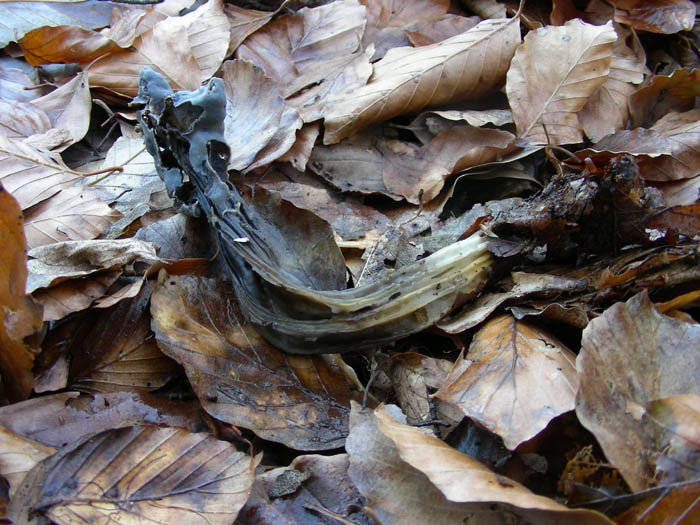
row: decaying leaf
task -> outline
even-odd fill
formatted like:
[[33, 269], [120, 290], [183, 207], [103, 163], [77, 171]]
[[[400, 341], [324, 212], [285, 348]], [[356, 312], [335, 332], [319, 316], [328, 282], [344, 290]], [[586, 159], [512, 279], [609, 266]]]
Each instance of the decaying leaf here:
[[699, 84], [700, 78], [700, 69], [688, 68], [676, 69], [671, 75], [654, 75], [646, 86], [640, 88], [633, 94], [630, 100], [630, 112], [633, 119], [633, 125], [647, 127], [651, 126], [661, 117], [670, 111], [683, 112], [693, 109], [695, 97], [700, 94]]
[[508, 315], [500, 315], [489, 322], [475, 334], [466, 358], [462, 357], [456, 362], [444, 384], [435, 395], [441, 399], [457, 405], [466, 415], [502, 437], [506, 446], [513, 450], [521, 443], [533, 437], [547, 426], [551, 419], [574, 408], [577, 385], [574, 354], [560, 342], [544, 331]]
[[[640, 293], [625, 303], [616, 303], [600, 317], [592, 321], [583, 333], [582, 350], [576, 360], [580, 384], [577, 400], [576, 412], [582, 424], [595, 435], [609, 461], [619, 470], [633, 490], [638, 491], [662, 483], [669, 474], [664, 474], [664, 467], [674, 460], [674, 450], [670, 447], [667, 430], [646, 413], [648, 402], [682, 394], [700, 395], [700, 387], [697, 381], [699, 370], [696, 355], [700, 337], [700, 326], [674, 319], [659, 313], [653, 306], [646, 293]], [[696, 457], [686, 468], [700, 469], [700, 457]]]
[[563, 26], [548, 26], [529, 32], [516, 52], [507, 76], [506, 90], [519, 137], [523, 138], [534, 144], [557, 144], [577, 143], [582, 141], [581, 125], [577, 114], [584, 106], [588, 98], [605, 83], [608, 78], [616, 34], [611, 23], [601, 26], [589, 25], [577, 19], [568, 22]]
[[162, 350], [183, 365], [205, 410], [220, 420], [252, 430], [262, 438], [283, 443], [298, 450], [317, 450], [337, 448], [343, 444], [346, 433], [350, 401], [362, 398], [353, 372], [337, 356], [329, 355], [308, 357], [285, 354], [267, 344], [243, 318], [229, 283], [211, 279], [169, 276], [155, 290], [152, 299], [153, 328]]
[[471, 520], [481, 524], [496, 524], [508, 520], [519, 520], [545, 524], [562, 522], [600, 524], [611, 523], [603, 515], [587, 510], [571, 510], [553, 500], [534, 494], [518, 483], [494, 473], [477, 461], [416, 428], [407, 426], [401, 412], [394, 406], [380, 406], [374, 413], [355, 404], [351, 414], [350, 433], [346, 445], [350, 459], [349, 476], [365, 498], [367, 511], [376, 521], [390, 523], [458, 523]]
[[660, 33], [673, 33], [691, 30], [695, 22], [696, 6], [691, 0], [611, 0], [611, 4], [615, 7], [615, 20], [620, 23], [628, 25], [638, 30]]
[[686, 523], [690, 524], [700, 520], [700, 510], [697, 504], [700, 494], [700, 484], [696, 481], [676, 484], [655, 491], [639, 503], [622, 513], [615, 515], [615, 523], [622, 525], [654, 525], [665, 522]]
[[253, 480], [253, 472], [258, 460], [238, 451], [229, 443], [220, 441], [208, 434], [193, 434], [185, 430], [147, 425], [106, 431], [64, 448], [32, 469], [12, 501], [8, 512], [14, 523], [29, 523], [36, 512], [60, 524], [71, 523], [77, 519], [86, 522], [109, 520], [124, 522], [148, 521], [155, 523], [183, 522], [206, 525], [232, 523], [247, 499]]
[[26, 244], [22, 227], [22, 214], [17, 202], [0, 184], [0, 252], [0, 308], [2, 312], [0, 326], [0, 371], [4, 393], [9, 398], [14, 401], [25, 399], [31, 391], [33, 384], [32, 368], [34, 359], [34, 350], [24, 342], [25, 338], [37, 332], [41, 327], [41, 312], [31, 298], [25, 295], [25, 285], [27, 276], [26, 263]]
[[16, 493], [19, 486], [26, 473], [32, 469], [38, 462], [51, 455], [55, 452], [54, 448], [45, 446], [32, 440], [17, 435], [4, 427], [0, 426], [0, 473], [10, 484], [10, 498]]
[[366, 85], [346, 93], [340, 93], [328, 107], [325, 118], [324, 144], [334, 144], [372, 123], [384, 121], [400, 114], [413, 112], [427, 107], [481, 96], [495, 89], [503, 80], [511, 59], [520, 41], [517, 19], [497, 19], [484, 21], [466, 32], [435, 44], [418, 48], [392, 48], [374, 67], [373, 73]]

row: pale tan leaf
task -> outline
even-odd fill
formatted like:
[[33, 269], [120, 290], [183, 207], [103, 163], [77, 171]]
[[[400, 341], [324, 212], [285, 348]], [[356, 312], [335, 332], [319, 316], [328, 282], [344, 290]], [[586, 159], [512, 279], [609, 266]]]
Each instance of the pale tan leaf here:
[[[579, 118], [587, 137], [594, 142], [609, 134], [625, 128], [629, 118], [629, 101], [636, 88], [650, 72], [646, 66], [646, 58], [643, 50], [636, 52], [626, 45], [624, 36], [630, 32], [620, 27], [615, 27], [619, 37], [615, 42], [608, 77], [604, 84], [595, 92], [591, 95], [579, 114]], [[635, 38], [631, 34], [628, 38]]]
[[8, 513], [15, 523], [27, 523], [31, 509], [38, 509], [41, 514], [60, 524], [73, 523], [77, 520], [89, 523], [109, 522], [130, 523], [220, 525], [232, 523], [248, 496], [254, 477], [254, 470], [259, 460], [236, 450], [233, 445], [203, 433], [194, 434], [182, 429], [146, 425], [106, 431], [90, 438], [71, 444], [38, 465], [29, 473], [25, 483], [12, 502]]
[[440, 440], [406, 424], [403, 415], [395, 406], [381, 406], [374, 413], [353, 403], [350, 426], [351, 430], [346, 443], [346, 449], [351, 458], [348, 474], [366, 500], [367, 509], [379, 523], [429, 523], [434, 524], [475, 523], [493, 525], [506, 522], [548, 524], [572, 523], [581, 524], [606, 524], [611, 522], [601, 514], [585, 510], [571, 510], [553, 500], [535, 494], [516, 482], [492, 472], [478, 461], [450, 447]]
[[201, 82], [206, 81], [216, 73], [227, 54], [230, 29], [228, 19], [223, 10], [222, 0], [209, 0], [206, 4], [187, 14], [182, 17], [186, 28], [193, 55], [201, 71]]
[[428, 106], [479, 97], [495, 89], [503, 80], [513, 54], [520, 41], [519, 27], [516, 19], [484, 20], [471, 30], [433, 45], [416, 48], [397, 48], [390, 50], [376, 65], [367, 85], [339, 95], [326, 107], [324, 144], [335, 143], [372, 123], [387, 120], [395, 116], [417, 111]]
[[483, 18], [506, 18], [506, 6], [497, 0], [462, 0], [465, 6], [469, 8], [470, 10]]
[[689, 205], [693, 204], [700, 199], [700, 175], [689, 179], [674, 181], [669, 183], [656, 185], [656, 188], [662, 192], [666, 205], [671, 207]]
[[15, 494], [20, 483], [28, 471], [32, 469], [36, 463], [51, 455], [55, 452], [55, 448], [47, 447], [35, 441], [20, 436], [0, 425], [0, 474], [10, 483], [10, 498]]
[[60, 241], [93, 239], [122, 215], [118, 212], [110, 208], [105, 202], [101, 200], [95, 191], [89, 188], [71, 187], [36, 205], [26, 212], [25, 219], [25, 231], [28, 247], [31, 248]]
[[51, 121], [46, 113], [32, 104], [23, 102], [13, 101], [9, 101], [0, 99], [0, 135], [10, 138], [17, 139], [23, 139], [34, 134], [48, 131], [51, 127]]
[[359, 4], [357, 0], [339, 0], [331, 4], [313, 8], [304, 8], [292, 15], [285, 15], [252, 34], [237, 50], [236, 57], [252, 62], [263, 69], [267, 75], [276, 80], [280, 86], [280, 94], [286, 98], [312, 84], [319, 82], [343, 69], [354, 54], [360, 52], [360, 42], [365, 24], [365, 8]]
[[558, 144], [577, 143], [582, 141], [581, 125], [577, 113], [585, 106], [588, 97], [607, 81], [613, 50], [613, 45], [617, 38], [611, 22], [603, 26], [594, 26], [575, 19], [562, 26], [548, 26], [530, 32], [516, 52], [507, 76], [506, 90], [516, 126], [518, 136], [534, 144]]
[[300, 171], [305, 171], [308, 162], [318, 136], [320, 132], [320, 123], [315, 122], [305, 124], [296, 132], [296, 139], [292, 147], [284, 154], [277, 159], [279, 162], [290, 162], [293, 167]]
[[88, 82], [88, 75], [83, 71], [73, 79], [47, 95], [32, 101], [32, 104], [46, 112], [49, 117], [54, 128], [64, 129], [68, 131], [70, 140], [61, 145], [61, 151], [70, 145], [82, 139], [88, 131], [92, 106], [92, 99]]
[[130, 238], [114, 240], [85, 240], [60, 242], [38, 247], [29, 251], [30, 259], [27, 264], [29, 274], [26, 288], [28, 294], [42, 287], [48, 287], [70, 278], [85, 276], [99, 271], [120, 269], [134, 275], [134, 267], [139, 265], [142, 270], [159, 260], [154, 244], [136, 239]]
[[27, 275], [26, 264], [26, 244], [22, 228], [22, 214], [17, 202], [0, 184], [0, 263], [0, 370], [3, 392], [12, 402], [24, 399], [30, 394], [33, 384], [32, 367], [35, 353], [31, 347], [25, 343], [24, 339], [41, 329], [41, 312], [24, 290]]
[[143, 66], [149, 66], [165, 76], [171, 87], [176, 90], [182, 89], [193, 90], [199, 87], [202, 73], [192, 51], [185, 22], [181, 18], [171, 17], [160, 22], [135, 40], [132, 47], [119, 53], [114, 53], [97, 61], [88, 69], [88, 76], [91, 86], [107, 88], [125, 97], [135, 97], [138, 91], [138, 76]]
[[501, 315], [488, 322], [475, 335], [466, 358], [458, 359], [445, 382], [435, 396], [456, 405], [469, 417], [503, 438], [504, 444], [510, 449], [515, 449], [519, 444], [532, 438], [545, 428], [553, 418], [574, 408], [577, 383], [574, 354], [547, 332], [507, 315]]
[[[577, 397], [576, 413], [581, 423], [595, 435], [610, 463], [618, 469], [633, 491], [643, 490], [662, 482], [664, 478], [685, 473], [682, 469], [666, 474], [660, 467], [674, 460], [675, 452], [669, 445], [669, 432], [646, 414], [646, 405], [651, 401], [682, 394], [700, 395], [700, 384], [697, 380], [700, 373], [697, 357], [697, 349], [700, 344], [700, 326], [671, 318], [659, 313], [650, 301], [646, 293], [640, 293], [624, 303], [616, 303], [601, 316], [591, 321], [583, 332], [582, 348], [577, 360], [580, 388]], [[684, 467], [693, 469], [696, 477], [700, 468], [699, 457], [696, 453], [694, 460], [685, 463]]]
[[79, 179], [79, 175], [65, 167], [57, 156], [38, 149], [26, 143], [0, 136], [0, 180], [7, 191], [11, 192], [24, 210], [52, 196], [75, 181]]
[[265, 74], [263, 70], [244, 60], [226, 61], [223, 67], [223, 80], [227, 101], [224, 136], [231, 150], [229, 168], [239, 170], [250, 169], [264, 162], [268, 163], [288, 151], [296, 140], [296, 130], [300, 128], [302, 123], [296, 110], [288, 106], [277, 92], [275, 82]]
[[260, 11], [242, 8], [230, 3], [226, 3], [223, 8], [224, 12], [228, 19], [230, 27], [230, 39], [228, 49], [226, 55], [229, 56], [234, 53], [239, 46], [249, 36], [268, 23], [277, 12]]
[[616, 22], [628, 25], [638, 30], [668, 34], [691, 30], [695, 24], [696, 6], [691, 0], [611, 0], [610, 3], [615, 7], [614, 16]]

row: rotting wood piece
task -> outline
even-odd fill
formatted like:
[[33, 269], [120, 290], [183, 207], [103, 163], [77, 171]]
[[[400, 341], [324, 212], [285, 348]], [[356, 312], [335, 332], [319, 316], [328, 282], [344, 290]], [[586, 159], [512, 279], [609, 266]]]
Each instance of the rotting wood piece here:
[[[227, 165], [230, 152], [223, 136], [226, 98], [222, 81], [215, 77], [197, 91], [174, 93], [160, 74], [146, 66], [139, 76], [139, 93], [132, 105], [143, 107], [138, 118], [148, 152], [153, 156], [156, 168], [179, 212], [205, 216], [216, 233], [221, 254], [230, 270], [236, 295], [245, 316], [267, 340], [279, 348], [292, 353], [319, 354], [374, 347], [422, 330], [434, 324], [467, 298], [476, 294], [488, 281], [492, 260], [484, 234], [478, 233], [450, 245], [367, 286], [345, 289], [341, 278], [315, 279], [303, 257], [297, 257], [287, 249], [277, 246], [277, 241], [284, 241], [277, 226], [251, 202], [246, 202], [228, 180]], [[330, 265], [343, 260], [335, 244], [327, 253]]]

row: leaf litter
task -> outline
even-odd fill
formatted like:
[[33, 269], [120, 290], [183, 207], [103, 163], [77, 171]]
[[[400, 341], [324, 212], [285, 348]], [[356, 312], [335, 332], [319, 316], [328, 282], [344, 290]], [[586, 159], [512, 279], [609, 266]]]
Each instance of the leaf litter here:
[[121, 522], [292, 523], [444, 522], [693, 523], [698, 517], [700, 394], [697, 390], [698, 248], [700, 225], [697, 158], [698, 41], [694, 2], [653, 0], [515, 5], [494, 0], [347, 0], [300, 2], [167, 1], [154, 5], [111, 4], [111, 15], [92, 1], [59, 8], [49, 3], [26, 3], [34, 16], [12, 24], [0, 79], [0, 236], [4, 242], [0, 377], [0, 474], [10, 487], [6, 516], [15, 522], [117, 519]]

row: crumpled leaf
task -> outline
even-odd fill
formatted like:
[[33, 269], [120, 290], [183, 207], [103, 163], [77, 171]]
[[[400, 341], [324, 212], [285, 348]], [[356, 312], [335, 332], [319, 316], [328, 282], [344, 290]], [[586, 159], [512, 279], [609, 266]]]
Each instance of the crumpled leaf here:
[[637, 90], [630, 99], [630, 112], [632, 117], [633, 125], [637, 127], [641, 126], [648, 127], [654, 124], [657, 120], [670, 111], [683, 112], [693, 109], [696, 96], [700, 95], [700, 69], [688, 68], [676, 69], [671, 75], [653, 75], [647, 85]]
[[115, 392], [103, 394], [88, 395], [77, 392], [63, 392], [56, 394], [37, 397], [0, 408], [0, 424], [21, 436], [55, 448], [64, 447], [88, 435], [111, 429], [147, 423], [155, 425], [185, 428], [193, 432], [199, 432], [205, 429], [199, 417], [200, 403], [168, 400], [162, 397], [156, 397], [143, 392]]
[[121, 522], [188, 523], [207, 525], [232, 523], [247, 498], [253, 481], [255, 467], [259, 460], [237, 450], [230, 444], [203, 433], [194, 434], [182, 429], [146, 425], [109, 430], [68, 446], [37, 465], [27, 476], [22, 488], [12, 500], [8, 513], [14, 523], [29, 523], [29, 513], [37, 512], [60, 524], [73, 522], [77, 519], [86, 522], [109, 520]]
[[364, 501], [348, 477], [347, 470], [349, 459], [348, 454], [338, 454], [333, 456], [305, 455], [296, 457], [288, 467], [275, 468], [256, 476], [251, 496], [239, 515], [235, 523], [257, 525], [275, 525], [287, 522], [314, 525], [326, 525], [329, 517], [338, 519], [342, 523], [367, 524], [371, 523], [362, 511]]
[[394, 48], [375, 64], [369, 82], [364, 86], [338, 95], [326, 108], [324, 144], [333, 144], [374, 122], [380, 122], [401, 114], [417, 111], [425, 107], [478, 97], [495, 89], [503, 79], [520, 39], [519, 27], [515, 19], [484, 20], [469, 31], [432, 45], [416, 48]]
[[32, 440], [19, 436], [2, 426], [0, 426], [0, 474], [10, 483], [10, 497], [12, 498], [26, 473], [32, 469], [36, 463], [51, 455], [55, 452], [54, 448], [45, 446]]
[[496, 524], [511, 520], [543, 524], [571, 523], [592, 524], [611, 523], [602, 515], [588, 510], [571, 510], [553, 500], [534, 494], [518, 483], [492, 472], [479, 462], [447, 445], [436, 438], [407, 425], [400, 411], [395, 406], [380, 406], [373, 413], [354, 404], [351, 416], [351, 431], [345, 446], [350, 458], [349, 476], [366, 499], [366, 508], [375, 521], [386, 523], [422, 523], [449, 524], [473, 521], [480, 524]]
[[140, 264], [142, 269], [160, 260], [156, 252], [156, 248], [153, 244], [135, 239], [120, 239], [116, 240], [101, 240], [69, 241], [38, 247], [30, 250], [29, 255], [32, 259], [27, 263], [29, 274], [27, 282], [27, 294], [41, 287], [48, 287], [70, 278], [87, 275], [104, 269], [115, 269], [123, 267], [130, 273], [134, 273], [134, 267]]
[[533, 144], [547, 144], [554, 145], [581, 142], [583, 138], [577, 113], [583, 108], [588, 98], [605, 83], [608, 77], [613, 51], [613, 45], [617, 38], [611, 22], [603, 26], [594, 26], [575, 19], [562, 26], [548, 26], [529, 32], [516, 52], [507, 76], [506, 90], [519, 137], [526, 139]]
[[152, 299], [153, 328], [162, 350], [184, 366], [191, 383], [205, 410], [218, 419], [251, 430], [264, 439], [280, 442], [296, 450], [323, 450], [342, 446], [346, 434], [350, 400], [360, 400], [360, 387], [353, 373], [337, 355], [295, 356], [280, 352], [265, 342], [244, 319], [239, 310], [230, 283], [211, 279], [169, 276], [155, 290]]
[[40, 308], [35, 305], [31, 298], [25, 295], [25, 284], [27, 276], [25, 251], [26, 245], [22, 225], [22, 214], [17, 202], [0, 184], [0, 252], [0, 371], [4, 394], [13, 401], [25, 399], [31, 392], [34, 383], [32, 369], [35, 351], [23, 340], [38, 331], [42, 325]]
[[[651, 401], [682, 394], [700, 395], [700, 386], [697, 380], [700, 370], [696, 354], [700, 339], [700, 326], [667, 317], [657, 311], [645, 292], [636, 295], [625, 303], [616, 303], [597, 319], [592, 320], [583, 332], [582, 349], [576, 360], [580, 384], [577, 400], [576, 412], [580, 422], [595, 435], [610, 463], [618, 469], [633, 491], [641, 491], [664, 481], [663, 465], [673, 461], [674, 455], [666, 430], [646, 414], [646, 406]], [[699, 455], [685, 468], [694, 467], [696, 473], [700, 468]]]
[[456, 405], [469, 417], [503, 438], [505, 446], [512, 450], [525, 441], [529, 440], [545, 428], [553, 418], [574, 408], [577, 383], [574, 354], [554, 337], [541, 329], [508, 315], [500, 315], [485, 324], [475, 335], [466, 358], [462, 356], [456, 361], [445, 382], [434, 396]]
[[641, 45], [636, 40], [635, 51], [626, 44], [625, 35], [630, 39], [637, 37], [617, 25], [615, 29], [618, 34], [618, 38], [613, 45], [613, 51], [608, 78], [600, 88], [590, 96], [579, 114], [579, 119], [586, 135], [590, 140], [595, 142], [607, 135], [625, 128], [629, 119], [629, 99], [636, 90], [636, 86], [642, 82], [649, 71], [646, 65], [646, 58]]
[[296, 138], [295, 131], [301, 127], [302, 123], [296, 110], [288, 106], [278, 93], [274, 81], [265, 75], [261, 69], [244, 60], [232, 60], [223, 65], [223, 80], [228, 102], [226, 106], [225, 137], [231, 152], [228, 169], [249, 170], [259, 165], [266, 164], [285, 153], [294, 143]]
[[668, 34], [691, 30], [695, 24], [696, 6], [691, 0], [611, 0], [610, 3], [615, 7], [614, 16], [616, 22], [628, 25], [638, 30]]

